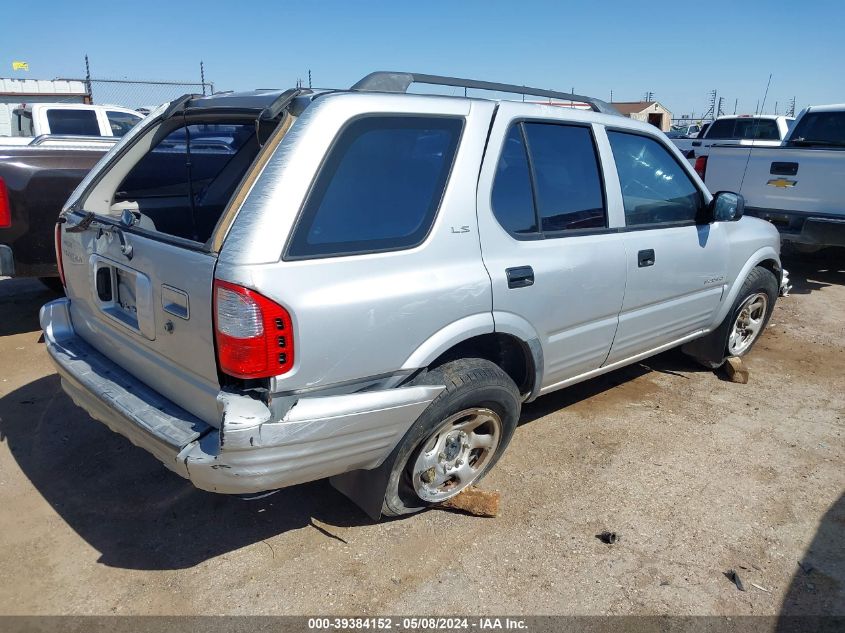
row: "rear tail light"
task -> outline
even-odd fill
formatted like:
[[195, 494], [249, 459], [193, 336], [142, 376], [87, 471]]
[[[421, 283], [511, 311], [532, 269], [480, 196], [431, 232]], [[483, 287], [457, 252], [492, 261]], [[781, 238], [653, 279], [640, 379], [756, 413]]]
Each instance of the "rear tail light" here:
[[0, 178], [0, 228], [9, 228], [11, 225], [11, 211], [8, 196], [7, 186], [2, 178]]
[[61, 224], [56, 223], [55, 228], [55, 233], [54, 242], [56, 259], [60, 280], [63, 286], [66, 287], [65, 277], [63, 268], [62, 247], [61, 248], [62, 231]]
[[699, 156], [695, 162], [694, 168], [697, 173], [703, 181], [705, 179], [707, 163], [707, 156]]
[[288, 372], [294, 364], [294, 346], [291, 316], [283, 307], [254, 291], [231, 283], [215, 280], [214, 288], [215, 329], [218, 359], [221, 371], [228, 375], [240, 378], [260, 378], [274, 376]]

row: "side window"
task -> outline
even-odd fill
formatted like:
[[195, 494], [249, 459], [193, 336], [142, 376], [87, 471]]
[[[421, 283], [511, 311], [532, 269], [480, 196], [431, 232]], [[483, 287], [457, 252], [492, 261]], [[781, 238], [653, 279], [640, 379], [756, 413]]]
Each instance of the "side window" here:
[[47, 110], [47, 118], [51, 134], [77, 135], [94, 136], [101, 136], [96, 114], [93, 110], [60, 109], [51, 108]]
[[606, 212], [598, 160], [590, 127], [552, 123], [524, 122], [511, 125], [499, 161], [493, 186], [491, 202], [494, 214], [502, 227], [515, 236], [543, 233], [548, 236], [564, 231], [607, 227]]
[[526, 149], [520, 125], [513, 125], [509, 130], [499, 161], [492, 191], [491, 205], [495, 216], [504, 229], [513, 234], [532, 234], [537, 232], [537, 223]]
[[543, 233], [578, 229], [605, 228], [607, 224], [599, 166], [590, 128], [579, 126], [539, 123], [525, 123], [524, 127], [533, 170], [536, 202]]
[[431, 228], [442, 197], [461, 135], [463, 120], [456, 118], [405, 116], [373, 116], [355, 120], [341, 132], [313, 185], [288, 248], [287, 255], [294, 258], [338, 255], [408, 248], [421, 243]]
[[703, 203], [702, 194], [687, 174], [665, 147], [655, 140], [645, 136], [608, 130], [608, 136], [616, 165], [622, 191], [627, 226], [695, 221]]
[[141, 120], [140, 116], [135, 115], [128, 113], [116, 111], [107, 111], [106, 114], [113, 136], [121, 137], [125, 134], [136, 124]]

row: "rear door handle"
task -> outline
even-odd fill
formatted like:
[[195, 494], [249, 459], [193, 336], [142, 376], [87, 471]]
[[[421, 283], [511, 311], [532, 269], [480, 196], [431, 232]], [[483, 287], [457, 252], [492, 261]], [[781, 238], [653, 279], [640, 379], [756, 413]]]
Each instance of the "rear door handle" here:
[[654, 265], [655, 261], [655, 253], [653, 249], [649, 249], [645, 250], [640, 250], [638, 253], [638, 267], [646, 267]]
[[534, 272], [532, 266], [521, 266], [506, 269], [506, 275], [508, 283], [508, 288], [520, 288], [530, 286], [534, 284]]

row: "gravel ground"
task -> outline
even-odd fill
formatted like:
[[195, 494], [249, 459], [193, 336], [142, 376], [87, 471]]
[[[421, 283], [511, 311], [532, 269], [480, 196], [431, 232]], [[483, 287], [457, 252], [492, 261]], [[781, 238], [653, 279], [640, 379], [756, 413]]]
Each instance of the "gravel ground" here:
[[[752, 376], [748, 385], [734, 384], [673, 352], [545, 397], [527, 407], [510, 448], [483, 486], [502, 493], [502, 515], [488, 520], [439, 510], [375, 524], [325, 482], [302, 485], [252, 503], [202, 492], [162, 468], [153, 458], [88, 418], [63, 395], [39, 338], [36, 309], [54, 296], [32, 280], [0, 280], [0, 579], [0, 613], [5, 614], [614, 614], [845, 614], [845, 352], [845, 256], [840, 252], [786, 263], [796, 285], [792, 295], [778, 302], [771, 325], [747, 361]], [[594, 535], [606, 529], [622, 535], [615, 545], [602, 544]], [[741, 593], [722, 573], [738, 570], [747, 590]]]

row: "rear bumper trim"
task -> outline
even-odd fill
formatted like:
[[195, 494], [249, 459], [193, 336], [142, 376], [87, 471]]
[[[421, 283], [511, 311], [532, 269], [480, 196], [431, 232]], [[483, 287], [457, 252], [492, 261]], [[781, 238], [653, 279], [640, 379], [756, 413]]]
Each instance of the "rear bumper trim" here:
[[429, 403], [446, 387], [440, 386], [418, 386], [300, 399], [281, 420], [272, 420], [269, 408], [262, 402], [237, 393], [219, 392], [217, 402], [222, 422], [218, 430], [158, 394], [82, 340], [74, 331], [70, 316], [70, 300], [65, 297], [42, 306], [40, 317], [47, 349], [56, 367], [66, 393], [93, 417], [158, 458], [164, 465], [203, 490], [234, 494], [255, 493], [319, 479], [358, 469], [378, 468]]

